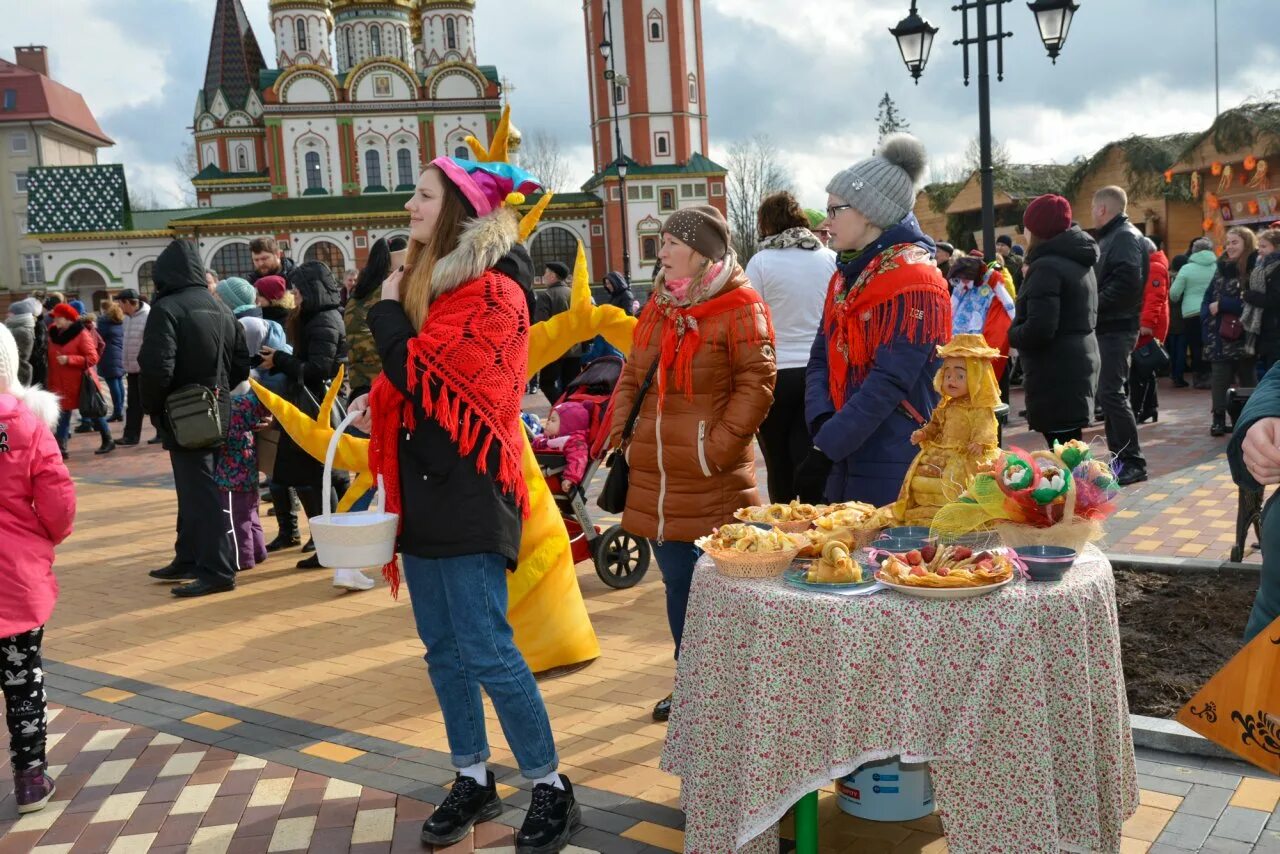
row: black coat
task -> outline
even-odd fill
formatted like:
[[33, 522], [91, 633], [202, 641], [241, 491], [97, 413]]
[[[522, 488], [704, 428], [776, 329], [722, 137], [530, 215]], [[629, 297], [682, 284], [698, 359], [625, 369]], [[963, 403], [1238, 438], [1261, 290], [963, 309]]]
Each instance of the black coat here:
[[187, 385], [196, 384], [219, 390], [224, 430], [230, 421], [230, 390], [248, 378], [250, 365], [243, 329], [222, 301], [208, 291], [204, 268], [194, 244], [176, 239], [158, 256], [153, 274], [157, 295], [149, 315], [138, 357], [140, 369], [140, 394], [143, 411], [150, 415], [166, 450], [177, 449], [164, 417], [164, 406], [169, 394]]
[[48, 365], [48, 328], [45, 322], [45, 316], [36, 316], [36, 322], [33, 331], [33, 341], [30, 358], [31, 370], [30, 384], [43, 385], [47, 382]]
[[1069, 230], [1033, 247], [1028, 254], [1029, 268], [1022, 287], [1016, 292], [1015, 315], [1009, 334], [1011, 346], [1018, 351], [1024, 374], [1023, 384], [1029, 425], [1038, 432], [1068, 431], [1089, 425], [1101, 361], [1094, 330], [1098, 314], [1098, 294], [1093, 268], [1099, 254], [1098, 244], [1075, 224]]
[[1256, 341], [1257, 355], [1267, 364], [1280, 359], [1280, 258], [1275, 254], [1258, 259], [1257, 266], [1263, 268], [1260, 274], [1264, 277], [1265, 291], [1260, 293], [1247, 286], [1244, 296], [1245, 301], [1262, 309], [1261, 328]]
[[[290, 275], [289, 285], [300, 293], [302, 302], [291, 354], [275, 352], [272, 373], [283, 373], [289, 380], [289, 400], [306, 414], [315, 416], [327, 390], [328, 383], [336, 374], [345, 354], [345, 325], [341, 313], [339, 288], [328, 267], [319, 262], [308, 262], [294, 269]], [[285, 434], [281, 434], [272, 479], [277, 483], [288, 486], [319, 486], [323, 476], [323, 464], [298, 446]]]
[[1150, 258], [1143, 242], [1143, 236], [1125, 214], [1119, 214], [1098, 231], [1099, 258], [1093, 267], [1097, 283], [1097, 333], [1139, 331], [1146, 284], [1149, 278]]
[[[512, 570], [517, 565], [523, 520], [513, 496], [505, 493], [495, 476], [501, 466], [498, 448], [492, 448], [483, 474], [477, 468], [478, 449], [464, 458], [446, 430], [415, 403], [416, 430], [401, 432], [398, 449], [402, 507], [415, 509], [411, 525], [406, 523], [400, 536], [400, 551], [418, 558], [440, 558], [483, 553], [503, 554]], [[369, 310], [368, 320], [381, 356], [384, 376], [412, 400], [418, 397], [408, 393], [407, 344], [417, 333], [399, 303], [383, 299]], [[532, 282], [532, 264], [515, 264], [510, 254], [494, 267], [503, 274], [516, 269], [524, 279], [515, 279], [526, 291]]]
[[251, 285], [255, 283], [266, 275], [278, 275], [288, 280], [293, 273], [297, 266], [293, 259], [287, 257], [282, 259], [280, 268], [275, 273], [261, 274], [255, 270], [247, 275], [246, 279]]

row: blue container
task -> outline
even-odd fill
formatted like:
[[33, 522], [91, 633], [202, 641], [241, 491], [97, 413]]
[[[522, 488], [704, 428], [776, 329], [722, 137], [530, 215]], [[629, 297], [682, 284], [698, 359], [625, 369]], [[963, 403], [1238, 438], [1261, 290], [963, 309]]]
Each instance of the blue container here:
[[901, 526], [887, 528], [883, 533], [884, 537], [900, 539], [915, 539], [927, 542], [930, 538], [930, 528], [923, 526]]
[[1026, 566], [1030, 580], [1038, 582], [1060, 581], [1064, 574], [1076, 561], [1078, 554], [1075, 550], [1065, 547], [1045, 545], [1018, 547], [1017, 553]]
[[934, 799], [928, 763], [902, 764], [897, 757], [863, 766], [837, 783], [838, 804], [841, 810], [856, 817], [872, 821], [895, 822], [918, 820], [934, 812]]
[[896, 553], [902, 553], [920, 549], [928, 545], [928, 541], [916, 539], [898, 538], [882, 538], [871, 543], [870, 548]]

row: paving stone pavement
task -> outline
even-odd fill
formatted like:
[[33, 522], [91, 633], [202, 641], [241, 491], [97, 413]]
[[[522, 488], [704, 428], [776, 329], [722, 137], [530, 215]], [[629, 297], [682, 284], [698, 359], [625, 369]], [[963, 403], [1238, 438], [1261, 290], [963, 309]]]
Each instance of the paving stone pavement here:
[[[295, 571], [296, 551], [281, 554], [243, 576], [236, 592], [198, 601], [177, 601], [144, 574], [171, 556], [174, 504], [166, 454], [145, 445], [94, 458], [91, 438], [75, 437], [70, 468], [79, 481], [80, 509], [75, 536], [58, 552], [62, 597], [46, 636], [50, 691], [66, 733], [54, 763], [65, 765], [63, 799], [74, 802], [95, 774], [94, 797], [143, 792], [136, 764], [159, 732], [184, 741], [168, 755], [204, 752], [202, 759], [178, 759], [171, 776], [187, 778], [182, 786], [155, 776], [136, 808], [144, 807], [154, 785], [175, 817], [199, 814], [191, 839], [223, 792], [199, 775], [222, 764], [261, 759], [283, 777], [336, 780], [396, 799], [392, 825], [419, 823], [424, 805], [439, 801], [450, 778], [442, 719], [428, 682], [406, 600], [392, 601], [383, 585], [366, 594], [342, 594], [330, 587], [328, 573]], [[602, 643], [602, 657], [588, 668], [541, 680], [566, 773], [581, 790], [591, 820], [574, 844], [598, 851], [681, 850], [679, 781], [656, 768], [665, 728], [649, 721], [651, 704], [669, 691], [674, 672], [660, 581], [654, 569], [637, 587], [621, 592], [603, 586], [588, 563], [578, 567], [579, 582]], [[1141, 427], [1154, 480], [1125, 492], [1126, 514], [1112, 521], [1112, 543], [1126, 548], [1155, 540], [1154, 554], [1177, 555], [1183, 546], [1202, 545], [1198, 556], [1223, 556], [1220, 522], [1234, 517], [1234, 491], [1223, 481], [1225, 441], [1207, 436], [1207, 393], [1165, 391], [1160, 423]], [[1143, 806], [1126, 827], [1125, 851], [1280, 851], [1280, 782], [1232, 764], [1146, 753], [1142, 767]], [[858, 822], [838, 812], [830, 790], [822, 796], [823, 851], [945, 851], [937, 816], [906, 826]], [[20, 836], [7, 787], [0, 792], [0, 851], [112, 850], [122, 836], [143, 836], [154, 831], [122, 834], [127, 818], [107, 845], [78, 837], [94, 824], [83, 799], [50, 838]], [[523, 792], [492, 710], [486, 707], [497, 765], [503, 768], [515, 812]], [[1041, 446], [1015, 418], [1005, 443]], [[316, 850], [347, 850], [342, 843], [319, 840], [319, 811], [308, 843]], [[294, 845], [306, 823], [296, 822], [281, 830], [281, 845]], [[232, 845], [189, 850], [247, 850], [232, 832]], [[279, 815], [269, 831], [239, 836], [275, 838]], [[131, 840], [116, 850], [149, 850]], [[541, 397], [528, 402], [546, 412]], [[122, 810], [132, 799], [111, 802]]]

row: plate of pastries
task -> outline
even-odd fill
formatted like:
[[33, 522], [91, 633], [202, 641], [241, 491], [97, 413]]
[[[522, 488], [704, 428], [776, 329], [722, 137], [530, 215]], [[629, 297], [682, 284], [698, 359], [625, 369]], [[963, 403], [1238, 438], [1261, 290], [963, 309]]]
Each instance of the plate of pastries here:
[[859, 588], [875, 583], [874, 568], [861, 563], [854, 557], [854, 550], [840, 541], [832, 540], [825, 545], [820, 556], [816, 560], [799, 562], [785, 573], [785, 579], [789, 585], [806, 589], [825, 590], [846, 590]]
[[1015, 576], [1014, 562], [1000, 550], [975, 551], [965, 546], [951, 545], [929, 546], [903, 553], [893, 553], [883, 558], [875, 578], [890, 588], [905, 594], [925, 598], [968, 598], [988, 594], [1011, 582]]

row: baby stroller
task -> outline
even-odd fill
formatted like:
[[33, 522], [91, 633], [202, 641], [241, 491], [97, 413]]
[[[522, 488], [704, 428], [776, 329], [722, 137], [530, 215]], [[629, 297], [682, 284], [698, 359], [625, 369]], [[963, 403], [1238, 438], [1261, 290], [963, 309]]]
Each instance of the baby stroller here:
[[[544, 451], [536, 454], [542, 473], [564, 521], [571, 543], [574, 563], [591, 558], [598, 576], [606, 584], [616, 589], [631, 588], [643, 578], [652, 559], [648, 540], [628, 533], [619, 524], [602, 531], [591, 519], [582, 485], [566, 495], [559, 480], [566, 467], [565, 457], [561, 453]], [[606, 417], [614, 389], [621, 375], [623, 360], [615, 356], [603, 356], [588, 363], [568, 385], [556, 404], [571, 401], [584, 405], [590, 417], [588, 443], [592, 454], [582, 481], [583, 485], [590, 483], [603, 458], [602, 450], [609, 427]]]

